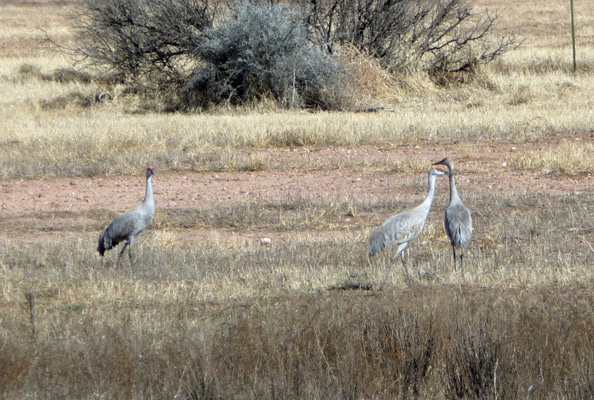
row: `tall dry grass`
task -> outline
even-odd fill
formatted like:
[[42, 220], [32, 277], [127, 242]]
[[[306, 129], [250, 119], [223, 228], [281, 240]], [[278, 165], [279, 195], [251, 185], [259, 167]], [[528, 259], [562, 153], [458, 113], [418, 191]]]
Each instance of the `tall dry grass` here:
[[[133, 398], [164, 397], [217, 399], [222, 398], [422, 398], [511, 399], [524, 397], [582, 399], [592, 396], [591, 368], [592, 364], [592, 324], [582, 320], [591, 310], [592, 299], [585, 287], [572, 286], [553, 291], [549, 288], [508, 291], [421, 287], [388, 293], [333, 292], [322, 295], [304, 295], [231, 303], [223, 310], [213, 309], [212, 303], [178, 302], [153, 310], [141, 304], [133, 308], [118, 304], [104, 310], [75, 306], [61, 308], [62, 327], [48, 325], [53, 341], [39, 334], [35, 345], [29, 333], [3, 347], [13, 358], [12, 368], [2, 368], [5, 398], [40, 397], [90, 397]], [[31, 358], [23, 347], [38, 354]]]
[[[0, 388], [4, 398], [43, 397], [76, 397], [287, 398], [513, 398], [524, 397], [581, 399], [591, 395], [593, 297], [588, 289], [594, 277], [591, 267], [594, 251], [589, 244], [594, 204], [589, 195], [553, 196], [542, 193], [519, 196], [468, 195], [465, 202], [475, 211], [476, 231], [463, 274], [451, 270], [451, 252], [441, 226], [441, 213], [432, 213], [426, 232], [411, 247], [413, 280], [407, 281], [399, 264], [393, 265], [389, 254], [368, 260], [364, 243], [372, 210], [387, 213], [394, 204], [352, 204], [363, 216], [351, 229], [332, 239], [314, 235], [275, 240], [270, 248], [241, 239], [216, 241], [216, 233], [208, 240], [179, 242], [174, 228], [150, 230], [136, 240], [136, 276], [132, 276], [127, 262], [119, 269], [115, 264], [117, 253], [100, 260], [95, 251], [95, 235], [71, 242], [18, 244], [5, 239], [2, 243], [0, 293]], [[231, 210], [212, 210], [211, 223], [219, 230], [233, 229], [241, 220]], [[267, 220], [267, 229], [300, 231], [302, 219], [279, 218]], [[323, 215], [331, 226], [331, 204], [299, 202], [309, 215]], [[259, 222], [246, 220], [241, 227], [243, 232], [260, 231]]]

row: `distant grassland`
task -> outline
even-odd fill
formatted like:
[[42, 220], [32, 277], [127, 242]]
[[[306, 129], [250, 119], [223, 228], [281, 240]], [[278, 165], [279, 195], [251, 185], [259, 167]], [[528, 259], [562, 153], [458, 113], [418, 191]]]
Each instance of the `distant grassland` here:
[[[396, 144], [484, 143], [548, 141], [564, 134], [587, 135], [594, 125], [594, 106], [591, 94], [594, 90], [594, 47], [588, 45], [592, 31], [587, 15], [579, 14], [579, 72], [574, 75], [571, 71], [571, 54], [568, 41], [561, 47], [543, 45], [550, 43], [551, 33], [545, 26], [561, 27], [545, 18], [561, 18], [565, 10], [557, 5], [537, 12], [541, 5], [513, 5], [502, 2], [488, 2], [489, 8], [501, 8], [499, 29], [507, 34], [512, 29], [525, 40], [522, 47], [483, 69], [470, 84], [437, 87], [424, 75], [400, 78], [396, 84], [371, 61], [358, 53], [349, 62], [357, 76], [360, 92], [353, 94], [361, 109], [380, 108], [377, 113], [318, 113], [283, 111], [266, 104], [240, 110], [219, 110], [214, 113], [191, 115], [153, 113], [151, 104], [128, 93], [120, 87], [77, 80], [61, 83], [46, 79], [61, 69], [70, 68], [70, 61], [61, 54], [42, 52], [35, 47], [43, 34], [34, 27], [39, 26], [66, 41], [65, 21], [57, 16], [68, 8], [49, 7], [51, 17], [44, 19], [32, 8], [5, 8], [7, 22], [28, 17], [27, 28], [8, 28], [3, 39], [11, 45], [21, 45], [27, 59], [6, 54], [0, 70], [0, 113], [3, 123], [0, 127], [0, 177], [7, 178], [129, 173], [148, 163], [154, 164], [161, 170], [261, 170], [278, 168], [266, 159], [252, 159], [240, 150], [293, 146], [344, 146]], [[523, 25], [516, 19], [519, 10], [543, 21], [531, 25]], [[569, 171], [571, 161], [560, 158], [561, 168]], [[516, 168], [529, 167], [533, 164], [514, 163]], [[158, 97], [149, 100], [158, 105]]]
[[0, 82], [0, 88], [5, 94], [0, 111], [3, 121], [0, 131], [0, 175], [4, 178], [87, 175], [136, 171], [138, 165], [155, 164], [162, 170], [231, 170], [276, 168], [260, 160], [247, 160], [235, 150], [301, 146], [351, 146], [356, 145], [465, 143], [485, 144], [501, 142], [520, 143], [542, 140], [546, 141], [567, 133], [581, 135], [588, 134], [594, 125], [593, 82], [589, 74], [580, 74], [576, 77], [556, 70], [534, 73], [496, 72], [498, 65], [484, 75], [492, 88], [473, 85], [440, 90], [423, 88], [410, 90], [394, 102], [384, 103], [385, 110], [377, 113], [320, 113], [250, 110], [219, 114], [181, 115], [127, 112], [131, 99], [120, 100], [115, 94], [106, 104], [97, 100], [105, 90], [92, 84], [71, 83], [65, 84], [42, 81], [34, 77], [5, 76]]

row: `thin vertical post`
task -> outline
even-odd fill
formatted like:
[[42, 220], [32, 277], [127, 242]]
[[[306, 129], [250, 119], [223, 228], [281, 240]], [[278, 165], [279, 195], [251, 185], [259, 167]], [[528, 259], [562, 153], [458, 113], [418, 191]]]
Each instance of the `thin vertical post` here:
[[574, 13], [574, 1], [570, 0], [570, 4], [571, 24], [572, 46], [573, 66], [573, 72], [575, 73], [577, 69], [576, 58], [575, 32]]

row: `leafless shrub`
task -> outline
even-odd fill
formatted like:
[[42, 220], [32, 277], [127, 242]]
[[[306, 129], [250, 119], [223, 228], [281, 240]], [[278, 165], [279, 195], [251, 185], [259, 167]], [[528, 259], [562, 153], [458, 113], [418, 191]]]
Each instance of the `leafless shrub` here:
[[336, 46], [349, 47], [375, 58], [389, 71], [403, 73], [421, 70], [428, 72], [439, 85], [470, 81], [480, 65], [489, 62], [517, 44], [513, 38], [504, 37], [491, 40], [489, 32], [497, 18], [497, 14], [474, 14], [470, 3], [465, 0], [415, 1], [411, 0], [321, 1], [296, 1], [300, 7], [256, 1], [226, 2], [228, 12], [224, 14], [208, 0], [168, 0], [156, 2], [137, 0], [85, 0], [73, 18], [76, 46], [70, 51], [80, 60], [100, 69], [103, 75], [109, 75], [129, 84], [144, 87], [153, 99], [155, 89], [164, 103], [163, 110], [190, 110], [210, 108], [222, 104], [243, 105], [272, 99], [283, 107], [312, 107], [326, 109], [347, 108], [354, 96], [346, 96], [347, 88], [354, 87], [344, 67], [332, 57]]
[[304, 9], [308, 10], [307, 21], [313, 33], [313, 41], [332, 52], [336, 44], [348, 44], [381, 60], [383, 65], [393, 72], [407, 72], [424, 70], [432, 74], [441, 72], [451, 74], [458, 72], [471, 71], [481, 64], [488, 63], [516, 45], [516, 40], [510, 37], [490, 38], [490, 31], [497, 18], [497, 14], [475, 14], [471, 3], [465, 0], [418, 1], [414, 0], [317, 1], [298, 0]]
[[246, 2], [236, 13], [217, 26], [206, 31], [209, 40], [203, 42], [197, 48], [200, 58], [206, 62], [198, 66], [187, 84], [185, 92], [199, 98], [198, 103], [203, 104], [224, 99], [232, 104], [244, 103], [269, 97], [284, 105], [292, 107], [298, 106], [328, 108], [336, 108], [336, 96], [332, 94], [331, 87], [345, 75], [341, 66], [326, 54], [308, 44], [306, 30], [297, 11], [285, 5], [272, 5], [254, 2]]
[[76, 45], [71, 51], [75, 56], [106, 73], [119, 76], [129, 84], [144, 87], [154, 96], [154, 90], [158, 91], [168, 110], [207, 108], [222, 104], [244, 104], [272, 98], [281, 105], [293, 107], [339, 108], [346, 79], [343, 67], [326, 54], [308, 43], [306, 30], [299, 12], [286, 5], [271, 5], [259, 2], [247, 2], [237, 8], [233, 8], [214, 25], [217, 8], [209, 1], [171, 0], [152, 2], [137, 0], [114, 0], [110, 1], [84, 0], [83, 5], [73, 17]]
[[139, 0], [86, 0], [72, 17], [76, 46], [69, 50], [82, 61], [89, 61], [92, 66], [105, 68], [112, 73], [124, 77], [125, 81], [143, 85], [156, 86], [171, 84], [180, 85], [186, 76], [188, 68], [193, 66], [192, 60], [188, 58], [189, 49], [203, 38], [202, 30], [211, 25], [214, 17], [214, 6], [207, 0], [200, 1], [184, 0], [145, 1]]

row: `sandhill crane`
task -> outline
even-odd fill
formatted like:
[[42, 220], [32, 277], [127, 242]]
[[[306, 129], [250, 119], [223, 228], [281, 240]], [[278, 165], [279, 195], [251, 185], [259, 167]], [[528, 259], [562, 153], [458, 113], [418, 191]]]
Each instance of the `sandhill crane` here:
[[371, 233], [368, 242], [369, 255], [373, 256], [380, 251], [385, 250], [394, 245], [398, 245], [394, 259], [401, 253], [402, 262], [405, 272], [408, 278], [408, 271], [406, 263], [405, 251], [410, 241], [417, 237], [422, 231], [432, 204], [434, 196], [436, 178], [445, 174], [440, 168], [434, 168], [429, 171], [429, 177], [428, 181], [429, 185], [428, 193], [424, 201], [417, 207], [399, 214], [390, 217], [380, 226], [375, 228]]
[[472, 224], [472, 219], [470, 210], [464, 205], [459, 196], [456, 187], [454, 166], [447, 156], [442, 160], [432, 165], [443, 165], [448, 168], [450, 195], [450, 202], [445, 212], [445, 218], [444, 223], [446, 232], [452, 245], [454, 270], [456, 270], [456, 248], [460, 248], [460, 253], [461, 271], [463, 272], [464, 249], [469, 245], [471, 238], [473, 229]]
[[122, 241], [126, 242], [118, 257], [118, 265], [119, 267], [124, 250], [128, 247], [132, 273], [134, 273], [134, 269], [132, 249], [132, 244], [135, 237], [146, 229], [150, 224], [154, 216], [154, 205], [151, 178], [154, 174], [154, 168], [149, 166], [146, 171], [146, 193], [143, 202], [137, 207], [120, 215], [114, 219], [108, 227], [104, 229], [100, 235], [97, 250], [102, 257], [107, 249], [109, 250], [117, 246]]

